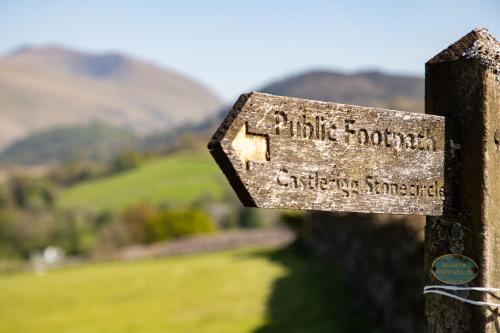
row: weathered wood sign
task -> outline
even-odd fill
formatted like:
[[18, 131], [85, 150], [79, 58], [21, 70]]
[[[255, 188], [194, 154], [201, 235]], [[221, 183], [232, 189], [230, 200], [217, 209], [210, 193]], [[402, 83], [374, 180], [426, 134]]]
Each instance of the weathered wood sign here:
[[441, 215], [445, 193], [443, 185], [444, 143], [444, 117], [292, 98], [254, 92], [241, 96], [209, 143], [209, 150], [225, 174], [244, 205], [268, 208], [282, 208], [358, 212], [430, 215]]

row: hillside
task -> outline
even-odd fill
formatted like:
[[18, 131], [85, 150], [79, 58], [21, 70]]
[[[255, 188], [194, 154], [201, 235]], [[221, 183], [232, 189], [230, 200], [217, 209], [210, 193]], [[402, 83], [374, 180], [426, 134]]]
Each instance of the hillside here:
[[101, 123], [94, 122], [87, 125], [76, 125], [64, 127], [57, 127], [39, 132], [17, 141], [0, 153], [0, 165], [32, 165], [49, 164], [77, 159], [99, 161], [108, 161], [114, 157], [116, 153], [134, 146], [138, 139], [129, 131], [122, 128], [115, 127]]
[[184, 125], [171, 130], [157, 132], [146, 135], [136, 135], [129, 130], [99, 122], [92, 122], [88, 124], [77, 125], [59, 126], [36, 132], [12, 143], [0, 151], [0, 170], [24, 166], [28, 167], [43, 166], [60, 163], [65, 163], [73, 160], [107, 162], [111, 161], [119, 154], [127, 150], [158, 154], [189, 148], [204, 149], [212, 133], [206, 124], [211, 124], [212, 117], [203, 123], [196, 125]]
[[58, 205], [62, 207], [91, 207], [98, 210], [120, 210], [128, 205], [143, 201], [158, 203], [167, 202], [177, 204], [188, 204], [207, 195], [220, 200], [228, 186], [222, 174], [207, 152], [197, 153], [193, 152], [189, 153], [185, 152], [173, 155], [152, 161], [132, 170], [112, 176], [83, 183], [64, 190], [59, 195]]
[[370, 106], [416, 112], [424, 112], [424, 79], [416, 77], [386, 74], [381, 72], [361, 72], [353, 74], [347, 74], [330, 71], [309, 71], [273, 82], [257, 90], [272, 94], [317, 100], [366, 106]]
[[172, 71], [120, 54], [90, 54], [58, 47], [43, 47], [22, 49], [0, 58], [0, 140], [0, 147], [33, 133], [56, 126], [82, 124], [97, 120], [112, 125], [126, 128], [138, 133], [148, 133], [189, 123], [201, 121], [214, 114], [221, 105], [220, 101], [210, 90], [196, 82]]

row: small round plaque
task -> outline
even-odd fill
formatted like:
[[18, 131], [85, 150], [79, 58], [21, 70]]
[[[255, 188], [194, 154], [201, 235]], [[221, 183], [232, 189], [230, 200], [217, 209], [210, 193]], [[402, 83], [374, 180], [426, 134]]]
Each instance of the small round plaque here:
[[470, 258], [462, 255], [454, 254], [447, 254], [437, 258], [432, 264], [431, 269], [432, 275], [438, 280], [447, 284], [464, 284], [473, 280], [478, 275], [478, 265]]

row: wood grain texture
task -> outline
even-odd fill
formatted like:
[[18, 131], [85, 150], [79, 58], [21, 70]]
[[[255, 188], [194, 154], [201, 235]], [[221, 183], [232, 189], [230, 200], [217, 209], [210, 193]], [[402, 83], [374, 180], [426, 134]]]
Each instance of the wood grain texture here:
[[430, 215], [441, 215], [444, 197], [443, 178], [444, 138], [444, 117], [292, 98], [254, 92], [241, 96], [211, 140], [208, 147], [243, 203], [248, 206], [315, 210]]
[[[425, 262], [426, 284], [441, 284], [431, 275], [430, 268], [433, 261], [441, 255], [450, 254], [459, 254], [472, 258], [478, 265], [478, 277], [466, 285], [477, 287], [500, 287], [500, 151], [494, 135], [500, 126], [500, 80], [495, 69], [500, 63], [499, 58], [489, 57], [500, 49], [500, 44], [483, 29], [473, 31], [426, 64], [426, 112], [446, 117], [445, 185], [447, 192], [444, 204], [443, 217], [427, 217], [425, 235]], [[438, 295], [428, 294], [425, 298], [426, 326], [427, 332], [500, 332], [500, 320], [496, 311], [463, 303], [453, 299]], [[460, 296], [478, 300], [498, 303], [498, 299], [485, 293], [471, 292], [461, 292]], [[480, 52], [467, 51], [479, 49]]]

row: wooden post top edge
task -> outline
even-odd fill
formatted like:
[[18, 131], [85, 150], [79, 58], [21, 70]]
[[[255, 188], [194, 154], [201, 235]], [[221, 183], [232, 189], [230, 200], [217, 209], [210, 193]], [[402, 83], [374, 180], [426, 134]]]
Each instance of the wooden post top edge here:
[[483, 66], [493, 70], [495, 74], [500, 75], [500, 44], [492, 34], [485, 28], [476, 28], [442, 51], [429, 60], [425, 65], [430, 65], [447, 62], [451, 62], [465, 59], [474, 60], [479, 60]]

